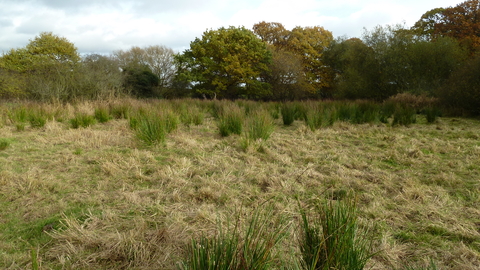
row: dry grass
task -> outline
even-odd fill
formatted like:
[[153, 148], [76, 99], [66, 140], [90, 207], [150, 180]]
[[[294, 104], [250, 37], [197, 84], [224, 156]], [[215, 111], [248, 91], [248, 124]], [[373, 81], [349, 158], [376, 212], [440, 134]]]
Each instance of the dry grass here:
[[[0, 246], [0, 268], [23, 269], [32, 267], [31, 249], [38, 250], [39, 269], [174, 269], [182, 259], [192, 237], [215, 234], [218, 221], [227, 224], [227, 217], [250, 212], [266, 201], [271, 201], [276, 213], [289, 216], [293, 225], [300, 219], [297, 198], [303, 206], [314, 200], [339, 197], [346, 192], [354, 192], [358, 199], [358, 208], [361, 224], [375, 224], [373, 239], [379, 252], [368, 264], [373, 269], [400, 269], [406, 265], [428, 266], [432, 259], [440, 269], [478, 269], [480, 265], [480, 165], [479, 120], [440, 118], [436, 124], [426, 125], [421, 118], [409, 127], [391, 127], [384, 125], [355, 125], [337, 122], [333, 126], [312, 131], [300, 120], [287, 127], [278, 118], [273, 135], [259, 147], [246, 152], [242, 149], [241, 136], [220, 137], [215, 119], [207, 115], [208, 102], [189, 101], [206, 114], [202, 125], [179, 125], [178, 129], [167, 136], [166, 146], [145, 146], [137, 141], [126, 119], [115, 119], [85, 128], [70, 129], [67, 120], [78, 112], [93, 115], [95, 107], [125, 105], [133, 109], [172, 106], [165, 101], [147, 104], [134, 100], [120, 100], [110, 104], [90, 102], [71, 105], [53, 104], [35, 104], [53, 115], [43, 128], [31, 128], [27, 125], [24, 131], [17, 131], [7, 112], [14, 107], [5, 103], [0, 109], [0, 137], [9, 140], [9, 146], [0, 152]], [[287, 241], [279, 252], [287, 257], [296, 256], [294, 241]], [[296, 236], [295, 226], [291, 226], [292, 237]], [[63, 122], [52, 121], [61, 117]]]

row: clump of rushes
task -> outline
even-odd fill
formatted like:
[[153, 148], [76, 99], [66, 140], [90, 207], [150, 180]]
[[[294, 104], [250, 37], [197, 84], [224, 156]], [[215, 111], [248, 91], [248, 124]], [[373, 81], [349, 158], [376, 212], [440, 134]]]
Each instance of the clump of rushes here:
[[167, 111], [160, 113], [152, 111], [147, 112], [139, 113], [135, 116], [131, 116], [129, 119], [129, 123], [130, 127], [134, 130], [138, 139], [147, 145], [164, 144], [166, 139], [166, 135], [171, 132], [177, 129], [178, 125], [180, 121], [177, 115], [171, 111]]
[[416, 113], [415, 109], [409, 106], [401, 105], [397, 105], [393, 114], [393, 117], [392, 126], [401, 125], [407, 126], [416, 122]]
[[255, 114], [251, 115], [247, 121], [246, 133], [247, 137], [252, 140], [257, 140], [262, 139], [260, 140], [266, 141], [270, 137], [273, 132], [275, 127], [273, 118], [271, 116], [267, 111], [263, 110], [258, 110]]
[[245, 115], [244, 111], [237, 104], [233, 103], [229, 103], [229, 104], [225, 106], [222, 110], [222, 112], [219, 116], [218, 121], [218, 125], [219, 131], [221, 136], [224, 137], [228, 136], [232, 134], [240, 134], [242, 133]]
[[110, 114], [113, 118], [118, 119], [128, 119], [128, 118], [130, 115], [131, 109], [131, 105], [127, 104], [111, 104], [109, 107]]
[[427, 123], [434, 123], [441, 114], [440, 110], [437, 107], [433, 106], [427, 106], [423, 111], [426, 117]]
[[260, 270], [275, 269], [278, 263], [275, 259], [274, 252], [277, 245], [285, 236], [285, 225], [286, 223], [284, 218], [274, 219], [270, 206], [267, 210], [259, 210], [255, 211], [250, 219], [244, 232], [239, 227], [238, 219], [234, 227], [225, 231], [219, 226], [218, 232], [214, 237], [209, 237], [202, 235], [199, 240], [193, 240], [188, 250], [187, 258], [182, 264], [180, 268], [184, 270], [207, 270], [211, 269], [220, 270], [234, 270], [253, 269]]
[[86, 114], [80, 113], [70, 120], [71, 127], [75, 129], [82, 127], [87, 127], [92, 125], [96, 123], [94, 116]]
[[379, 117], [380, 111], [378, 105], [373, 102], [369, 101], [358, 101], [356, 103], [354, 116], [351, 122], [355, 124], [372, 123], [376, 121], [380, 118]]
[[8, 140], [4, 138], [0, 138], [0, 151], [3, 150], [5, 150], [10, 144], [9, 140]]
[[[302, 223], [300, 227], [300, 237], [299, 242], [301, 254], [301, 262], [304, 269], [340, 269], [359, 270], [363, 269], [367, 262], [373, 255], [373, 247], [372, 242], [365, 231], [360, 230], [357, 219], [357, 213], [356, 206], [353, 200], [348, 198], [340, 201], [329, 201], [316, 205], [316, 213], [312, 214], [307, 213], [301, 206]], [[314, 215], [318, 215], [317, 219], [310, 219]]]
[[307, 126], [308, 127], [313, 131], [320, 128], [322, 125], [323, 119], [324, 117], [322, 109], [320, 106], [309, 106], [309, 107], [306, 112], [305, 115], [304, 119]]
[[17, 123], [22, 123], [27, 122], [28, 118], [28, 112], [26, 107], [25, 106], [21, 106], [13, 110], [9, 113], [9, 117], [12, 122]]
[[166, 127], [165, 120], [158, 116], [154, 115], [143, 115], [138, 118], [133, 118], [136, 120], [130, 120], [131, 122], [135, 122], [135, 126], [131, 124], [131, 128], [133, 126], [136, 133], [137, 138], [143, 142], [148, 145], [163, 144], [165, 141], [167, 132]]
[[108, 108], [104, 107], [98, 107], [100, 108], [95, 108], [94, 115], [95, 119], [99, 122], [101, 123], [105, 123], [109, 121], [111, 118]]
[[29, 117], [30, 126], [33, 128], [40, 128], [45, 126], [46, 122], [46, 117], [43, 113], [39, 112], [35, 113], [32, 113]]
[[283, 103], [280, 107], [280, 111], [282, 116], [283, 124], [287, 126], [291, 125], [295, 120], [296, 119], [297, 109], [296, 105], [293, 103]]
[[194, 125], [199, 125], [203, 123], [205, 117], [204, 112], [201, 111], [199, 107], [193, 104], [189, 104], [193, 106], [188, 106], [182, 105], [179, 110], [180, 114], [180, 119], [183, 124], [188, 127], [193, 124]]

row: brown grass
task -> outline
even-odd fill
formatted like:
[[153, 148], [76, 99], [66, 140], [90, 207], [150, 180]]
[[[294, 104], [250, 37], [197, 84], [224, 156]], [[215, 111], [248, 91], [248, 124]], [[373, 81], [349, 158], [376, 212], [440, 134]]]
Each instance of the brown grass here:
[[[424, 125], [421, 120], [409, 127], [391, 127], [384, 125], [354, 125], [338, 122], [331, 127], [312, 131], [300, 120], [287, 127], [277, 120], [274, 134], [259, 147], [244, 152], [241, 145], [241, 136], [220, 137], [214, 117], [206, 117], [201, 125], [181, 126], [168, 136], [166, 146], [147, 147], [138, 142], [126, 119], [118, 119], [86, 128], [68, 129], [68, 123], [49, 120], [44, 128], [16, 131], [14, 124], [6, 120], [0, 127], [0, 137], [10, 139], [9, 147], [0, 152], [0, 256], [0, 268], [23, 269], [31, 267], [30, 248], [36, 248], [41, 269], [173, 269], [182, 258], [191, 238], [203, 234], [214, 234], [219, 220], [224, 225], [228, 217], [250, 212], [266, 201], [272, 202], [277, 213], [289, 216], [294, 224], [300, 218], [296, 198], [304, 205], [312, 201], [352, 191], [357, 195], [361, 223], [375, 225], [373, 238], [379, 252], [368, 264], [374, 269], [400, 269], [406, 265], [428, 266], [431, 258], [440, 269], [478, 269], [480, 265], [480, 202], [479, 191], [480, 167], [479, 120], [442, 118], [435, 125]], [[73, 105], [40, 105], [54, 112], [59, 112], [67, 118], [78, 111], [93, 114], [93, 110], [104, 103], [87, 102]], [[279, 252], [287, 257], [295, 256], [295, 241], [287, 241]], [[148, 105], [135, 100], [117, 101], [138, 109]], [[170, 106], [167, 101], [148, 103], [149, 108]], [[207, 102], [189, 101], [207, 113]], [[0, 111], [3, 115], [8, 109], [4, 106]], [[291, 239], [296, 235], [292, 226]]]

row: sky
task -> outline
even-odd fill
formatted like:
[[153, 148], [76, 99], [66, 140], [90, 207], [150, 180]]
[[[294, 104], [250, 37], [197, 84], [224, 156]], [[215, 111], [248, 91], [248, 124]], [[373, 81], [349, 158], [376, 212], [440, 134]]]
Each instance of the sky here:
[[127, 50], [133, 46], [143, 47], [153, 45], [161, 45], [171, 48], [177, 53], [189, 48], [190, 43], [201, 36], [207, 30], [231, 26], [252, 28], [254, 24], [262, 21], [282, 23], [288, 30], [298, 26], [321, 26], [332, 32], [334, 36], [360, 37], [365, 29], [370, 30], [379, 25], [405, 24], [409, 28], [426, 12], [434, 8], [455, 6], [464, 1], [460, 0], [242, 0], [82, 0], [0, 0], [0, 53], [8, 51], [13, 48], [25, 47], [29, 41], [42, 32], [51, 32], [56, 35], [66, 38], [74, 44], [82, 54], [96, 53], [107, 54], [117, 50]]

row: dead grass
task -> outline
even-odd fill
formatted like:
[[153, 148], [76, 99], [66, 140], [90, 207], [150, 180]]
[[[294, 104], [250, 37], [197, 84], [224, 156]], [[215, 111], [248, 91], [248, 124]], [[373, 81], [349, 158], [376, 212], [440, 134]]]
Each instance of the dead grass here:
[[[259, 146], [243, 151], [240, 135], [221, 138], [215, 119], [207, 115], [208, 102], [188, 101], [207, 114], [201, 125], [181, 126], [167, 137], [166, 146], [144, 146], [138, 142], [126, 119], [116, 119], [86, 128], [70, 129], [67, 122], [58, 122], [50, 119], [43, 128], [16, 131], [14, 123], [4, 120], [0, 126], [0, 137], [10, 140], [9, 147], [0, 152], [0, 241], [0, 268], [23, 269], [31, 267], [30, 248], [38, 249], [38, 259], [41, 269], [173, 269], [182, 258], [191, 238], [215, 233], [218, 221], [226, 225], [227, 218], [239, 213], [248, 213], [269, 200], [277, 213], [289, 216], [294, 224], [299, 218], [297, 197], [304, 206], [311, 201], [329, 197], [340, 199], [346, 191], [356, 193], [361, 223], [375, 225], [373, 237], [379, 252], [368, 264], [373, 269], [400, 269], [407, 264], [427, 267], [432, 259], [440, 269], [478, 269], [480, 265], [480, 165], [479, 120], [442, 118], [434, 125], [426, 125], [423, 119], [408, 127], [391, 127], [381, 124], [353, 125], [337, 121], [333, 126], [312, 131], [300, 120], [287, 127], [278, 118], [272, 136]], [[71, 105], [43, 104], [45, 110], [66, 120], [77, 112], [92, 114], [97, 106], [124, 105], [134, 109], [173, 106], [165, 101], [145, 103], [134, 100], [116, 100], [107, 104], [91, 102]], [[294, 241], [287, 241], [281, 251], [286, 257], [295, 256]], [[4, 105], [0, 110], [0, 119], [9, 119], [5, 114], [11, 107]], [[291, 235], [293, 240], [296, 233], [292, 228]]]

